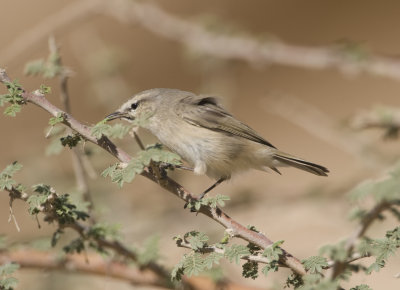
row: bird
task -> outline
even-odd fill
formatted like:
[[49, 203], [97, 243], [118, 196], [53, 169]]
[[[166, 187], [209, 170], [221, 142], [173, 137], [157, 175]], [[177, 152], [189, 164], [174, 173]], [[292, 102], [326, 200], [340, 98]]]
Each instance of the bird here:
[[202, 175], [204, 174], [217, 181], [200, 195], [200, 199], [222, 182], [229, 179], [235, 174], [252, 169], [267, 171], [272, 170], [280, 174], [278, 167], [291, 166], [319, 176], [326, 176], [330, 172], [326, 167], [305, 160], [279, 150], [250, 127], [237, 119], [221, 105], [217, 97], [206, 95], [197, 95], [191, 92], [176, 89], [156, 88], [143, 91], [134, 95], [114, 112], [105, 117], [107, 121], [120, 119], [132, 122], [139, 119], [142, 126], [158, 138], [160, 142], [191, 165], [195, 174]]

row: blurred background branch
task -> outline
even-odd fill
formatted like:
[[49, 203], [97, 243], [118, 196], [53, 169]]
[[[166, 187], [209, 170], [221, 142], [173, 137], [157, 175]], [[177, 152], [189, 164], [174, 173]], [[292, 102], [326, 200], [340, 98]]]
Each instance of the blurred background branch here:
[[351, 43], [338, 44], [324, 47], [310, 47], [287, 44], [276, 39], [261, 41], [252, 36], [226, 35], [209, 31], [201, 25], [175, 16], [163, 10], [156, 5], [138, 1], [125, 0], [107, 1], [84, 0], [75, 2], [55, 14], [49, 16], [36, 26], [27, 31], [13, 42], [8, 44], [4, 50], [0, 52], [2, 63], [9, 63], [26, 49], [36, 43], [44, 40], [49, 34], [93, 13], [101, 13], [112, 16], [125, 23], [140, 25], [159, 36], [180, 42], [195, 52], [223, 59], [236, 59], [245, 61], [252, 65], [258, 66], [271, 65], [282, 65], [321, 70], [322, 69], [336, 68], [341, 72], [352, 75], [362, 73], [366, 73], [378, 76], [382, 76], [396, 80], [400, 80], [400, 60], [396, 57], [385, 56], [367, 52], [356, 45]]

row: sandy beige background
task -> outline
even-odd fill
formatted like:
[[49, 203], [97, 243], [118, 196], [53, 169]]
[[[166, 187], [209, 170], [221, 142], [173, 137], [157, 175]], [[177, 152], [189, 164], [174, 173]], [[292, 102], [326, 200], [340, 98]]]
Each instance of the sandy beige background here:
[[[399, 106], [400, 81], [366, 74], [349, 76], [335, 69], [314, 70], [288, 66], [253, 66], [241, 60], [226, 61], [203, 55], [195, 55], [178, 42], [157, 36], [140, 26], [124, 23], [109, 15], [92, 11], [53, 29], [52, 16], [80, 1], [18, 0], [0, 0], [0, 66], [5, 67], [12, 78], [18, 78], [27, 89], [36, 89], [42, 83], [52, 86], [53, 92], [48, 99], [60, 106], [56, 81], [22, 76], [24, 65], [27, 61], [48, 56], [47, 38], [40, 35], [41, 29], [50, 30], [60, 46], [64, 63], [74, 71], [70, 86], [72, 112], [77, 119], [88, 124], [96, 123], [136, 92], [155, 87], [175, 88], [217, 95], [235, 116], [247, 123], [278, 148], [326, 166], [332, 171], [328, 178], [321, 178], [293, 169], [282, 169], [283, 175], [248, 172], [219, 187], [215, 192], [231, 196], [225, 211], [242, 223], [254, 225], [274, 240], [284, 240], [286, 249], [299, 258], [315, 255], [322, 245], [337, 242], [349, 235], [356, 225], [345, 218], [351, 206], [346, 196], [347, 192], [364, 178], [378, 176], [399, 157], [398, 141], [384, 142], [378, 132], [352, 132], [346, 122], [359, 111], [377, 105]], [[231, 30], [261, 38], [274, 37], [288, 44], [310, 46], [329, 45], [345, 40], [350, 40], [375, 53], [397, 56], [400, 49], [400, 40], [398, 32], [400, 4], [396, 1], [261, 1], [191, 1], [153, 1], [171, 14], [185, 19], [214, 25], [216, 30]], [[149, 235], [158, 234], [164, 263], [171, 267], [186, 250], [175, 247], [172, 237], [194, 229], [202, 230], [217, 240], [222, 234], [222, 228], [201, 215], [196, 216], [183, 209], [183, 202], [141, 177], [121, 189], [100, 176], [90, 182], [97, 213], [104, 221], [120, 224], [126, 243], [140, 245]], [[58, 156], [45, 157], [44, 152], [48, 142], [43, 135], [50, 115], [30, 104], [15, 118], [0, 116], [0, 168], [17, 159], [25, 168], [15, 177], [25, 184], [50, 183], [60, 192], [71, 192], [76, 187], [68, 149]], [[17, 275], [21, 289], [75, 289], [132, 289], [129, 285], [109, 279], [29, 270], [20, 270]], [[4, 192], [0, 197], [0, 233], [7, 234], [12, 242], [25, 242], [50, 235], [55, 227], [45, 225], [39, 230], [34, 219], [28, 215], [24, 204], [15, 201], [14, 209], [22, 230], [18, 233], [12, 223], [8, 223], [8, 197]], [[400, 260], [395, 257], [381, 272], [366, 276], [354, 276], [346, 287], [367, 283], [374, 289], [399, 289], [400, 282], [393, 277], [399, 272]], [[249, 285], [281, 289], [286, 270], [253, 281], [240, 279], [241, 267], [227, 263], [224, 268], [227, 275], [234, 281]], [[194, 192], [200, 192], [213, 181], [205, 177], [198, 177], [188, 173], [172, 173], [177, 180]], [[92, 161], [98, 174], [115, 160], [102, 153]], [[386, 229], [393, 228], [396, 223], [390, 219], [382, 224], [375, 224], [371, 229], [371, 236], [382, 236]], [[130, 153], [137, 149], [132, 139], [117, 142]], [[156, 142], [148, 133], [141, 132], [146, 143]]]

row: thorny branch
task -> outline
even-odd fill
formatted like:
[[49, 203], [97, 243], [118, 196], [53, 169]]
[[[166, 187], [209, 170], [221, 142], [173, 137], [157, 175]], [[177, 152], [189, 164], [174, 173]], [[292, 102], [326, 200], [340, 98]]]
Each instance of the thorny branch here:
[[[110, 240], [98, 236], [89, 235], [91, 227], [75, 221], [61, 224], [52, 203], [59, 197], [53, 188], [52, 193], [48, 197], [46, 201], [37, 208], [41, 213], [45, 215], [45, 220], [58, 223], [58, 229], [64, 229], [69, 228], [78, 233], [84, 240], [89, 239], [95, 241], [99, 247], [112, 250], [125, 259], [124, 261], [106, 261], [98, 255], [87, 253], [84, 255], [69, 255], [61, 256], [55, 253], [43, 252], [31, 249], [0, 249], [0, 264], [10, 262], [18, 263], [22, 268], [36, 268], [52, 270], [60, 270], [78, 273], [84, 273], [110, 277], [128, 282], [134, 285], [141, 285], [163, 287], [170, 289], [175, 287], [170, 280], [170, 276], [168, 271], [158, 264], [150, 261], [145, 264], [139, 264], [136, 268], [130, 267], [126, 260], [138, 263], [138, 255], [127, 247], [117, 240]], [[195, 277], [183, 277], [182, 281], [184, 288], [190, 290], [198, 289], [203, 289], [201, 285], [205, 283], [211, 283], [212, 287], [216, 287], [215, 282], [203, 277], [203, 281], [198, 282]], [[20, 199], [24, 201], [28, 200], [29, 195], [14, 188], [9, 191], [10, 200]], [[235, 287], [236, 285], [230, 281], [222, 281], [223, 285], [227, 287]], [[237, 285], [241, 289], [256, 289], [241, 285]]]
[[[124, 151], [111, 142], [107, 137], [102, 136], [99, 140], [91, 135], [90, 127], [83, 125], [69, 114], [61, 110], [53, 105], [37, 90], [31, 93], [22, 90], [21, 95], [25, 101], [36, 105], [42, 108], [54, 116], [61, 114], [64, 116], [63, 123], [75, 131], [88, 141], [93, 143], [103, 148], [122, 162], [127, 164], [132, 158]], [[262, 233], [255, 232], [242, 225], [223, 212], [219, 207], [213, 208], [209, 206], [201, 206], [199, 212], [209, 217], [231, 231], [233, 237], [241, 238], [258, 246], [264, 249], [273, 244], [271, 240]], [[157, 183], [163, 188], [176, 195], [187, 203], [189, 203], [197, 200], [192, 194], [179, 184], [168, 177], [158, 179], [146, 168], [141, 175]], [[306, 273], [304, 267], [300, 261], [288, 252], [282, 249], [283, 253], [279, 260], [281, 264], [288, 267], [297, 274], [302, 275]], [[11, 80], [4, 69], [0, 69], [0, 82], [10, 82]]]
[[[58, 215], [54, 212], [55, 208], [53, 205], [54, 201], [59, 197], [53, 188], [51, 193], [46, 200], [37, 210], [45, 215], [45, 219], [50, 222], [54, 221], [58, 223], [58, 228], [61, 229], [69, 228], [75, 231], [84, 239], [94, 239], [98, 245], [103, 248], [110, 249], [124, 257], [128, 258], [136, 263], [138, 260], [137, 254], [129, 249], [117, 240], [110, 240], [97, 236], [93, 237], [93, 236], [88, 237], [88, 235], [90, 228], [81, 223], [80, 223], [75, 220], [73, 222], [65, 223], [60, 223]], [[150, 262], [140, 268], [145, 272], [145, 275], [152, 275], [154, 277], [158, 277], [158, 285], [169, 285], [169, 273], [163, 268], [154, 262]], [[29, 196], [25, 193], [20, 191], [13, 187], [11, 190], [8, 190], [11, 200], [18, 199], [25, 201], [27, 201]], [[1, 258], [1, 251], [0, 253], [0, 260]], [[150, 274], [146, 273], [150, 271]]]

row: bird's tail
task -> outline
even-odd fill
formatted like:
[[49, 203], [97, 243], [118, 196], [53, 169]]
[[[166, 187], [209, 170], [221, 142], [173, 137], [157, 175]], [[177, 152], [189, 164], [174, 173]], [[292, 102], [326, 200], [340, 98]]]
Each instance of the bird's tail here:
[[280, 162], [281, 164], [294, 167], [314, 174], [320, 176], [326, 176], [329, 171], [326, 167], [313, 163], [304, 160], [279, 151], [278, 151], [274, 153], [274, 159]]

